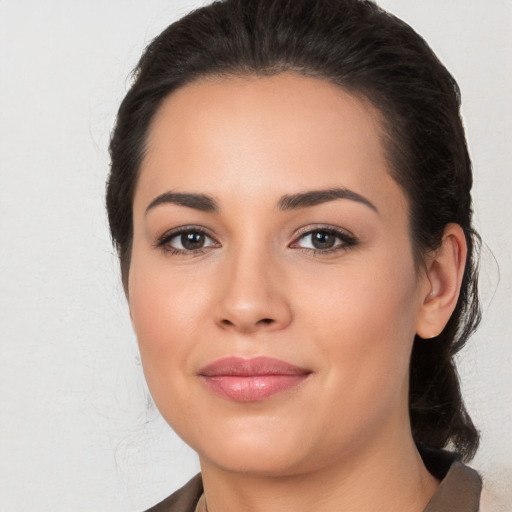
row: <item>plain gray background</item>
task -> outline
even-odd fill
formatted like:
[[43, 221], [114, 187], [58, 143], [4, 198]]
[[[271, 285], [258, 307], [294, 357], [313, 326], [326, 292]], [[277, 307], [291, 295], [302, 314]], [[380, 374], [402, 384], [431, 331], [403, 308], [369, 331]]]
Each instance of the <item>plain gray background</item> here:
[[[103, 204], [104, 184], [108, 168], [107, 146], [116, 110], [129, 84], [128, 75], [146, 44], [173, 20], [205, 2], [189, 0], [90, 0], [86, 2], [58, 0], [0, 0], [0, 377], [0, 510], [7, 512], [134, 511], [148, 507], [178, 487], [199, 469], [193, 452], [170, 431], [148, 400], [135, 342], [107, 230]], [[460, 371], [469, 410], [482, 432], [482, 447], [473, 464], [482, 471], [491, 497], [496, 496], [495, 511], [512, 509], [512, 321], [512, 202], [512, 120], [512, 0], [441, 0], [383, 0], [378, 3], [405, 20], [424, 36], [455, 76], [462, 89], [464, 119], [475, 171], [476, 224], [499, 264], [499, 270], [489, 250], [484, 248], [482, 267], [484, 322], [460, 358]]]

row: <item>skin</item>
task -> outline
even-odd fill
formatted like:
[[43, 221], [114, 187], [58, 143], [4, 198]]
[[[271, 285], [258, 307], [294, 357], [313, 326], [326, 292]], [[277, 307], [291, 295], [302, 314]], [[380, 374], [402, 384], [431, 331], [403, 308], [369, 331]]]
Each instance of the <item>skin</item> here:
[[[209, 512], [244, 511], [422, 510], [439, 484], [425, 468], [412, 440], [408, 413], [409, 358], [415, 333], [427, 338], [440, 333], [455, 306], [465, 257], [464, 236], [458, 226], [448, 225], [441, 248], [418, 269], [413, 259], [406, 196], [390, 175], [382, 144], [378, 116], [371, 106], [325, 81], [286, 73], [279, 76], [205, 79], [186, 86], [167, 98], [153, 120], [133, 204], [134, 238], [128, 288], [130, 311], [149, 388], [162, 416], [199, 455]], [[267, 355], [309, 370], [312, 374], [300, 385], [259, 402], [238, 403], [212, 393], [198, 376], [199, 370], [216, 359], [232, 355], [246, 358]], [[298, 209], [279, 210], [282, 196], [335, 187], [345, 187], [369, 200], [375, 208], [351, 199], [337, 199]], [[156, 198], [169, 191], [210, 195], [220, 206], [217, 213], [165, 202], [146, 210]], [[208, 235], [200, 252], [181, 252], [179, 235], [158, 246], [162, 237], [180, 226], [200, 226]], [[356, 239], [354, 244], [335, 238], [336, 251], [313, 250], [311, 238], [303, 232], [329, 226]]]

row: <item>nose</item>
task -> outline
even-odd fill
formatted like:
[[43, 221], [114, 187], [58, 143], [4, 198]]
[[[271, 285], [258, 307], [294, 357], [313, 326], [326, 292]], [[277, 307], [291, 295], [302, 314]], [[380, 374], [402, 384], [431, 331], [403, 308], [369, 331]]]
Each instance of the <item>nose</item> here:
[[218, 300], [215, 307], [215, 323], [221, 328], [248, 334], [260, 331], [273, 331], [286, 328], [292, 320], [292, 311], [288, 300], [282, 275], [268, 254], [251, 252], [251, 254], [241, 253], [234, 255], [227, 261], [222, 273], [218, 277], [220, 282]]

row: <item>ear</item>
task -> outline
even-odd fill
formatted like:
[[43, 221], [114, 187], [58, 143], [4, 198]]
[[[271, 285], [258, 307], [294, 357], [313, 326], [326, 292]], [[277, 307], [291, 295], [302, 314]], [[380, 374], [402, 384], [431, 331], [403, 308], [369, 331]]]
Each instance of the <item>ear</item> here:
[[457, 303], [466, 262], [467, 246], [464, 233], [460, 225], [451, 223], [447, 225], [444, 231], [441, 246], [432, 254], [427, 256], [424, 280], [424, 286], [421, 287], [420, 310], [417, 317], [416, 332], [420, 337], [426, 339], [438, 336], [446, 325]]

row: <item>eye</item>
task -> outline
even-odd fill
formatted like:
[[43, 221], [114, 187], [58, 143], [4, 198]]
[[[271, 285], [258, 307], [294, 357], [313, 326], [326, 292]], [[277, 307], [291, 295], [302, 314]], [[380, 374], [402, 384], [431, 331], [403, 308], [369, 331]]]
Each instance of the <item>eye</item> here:
[[211, 247], [217, 247], [220, 245], [201, 229], [197, 228], [188, 228], [182, 228], [168, 232], [159, 239], [155, 245], [173, 254], [182, 254], [202, 252], [205, 249]]
[[319, 228], [317, 229], [309, 230], [305, 232], [291, 244], [291, 248], [300, 248], [317, 252], [327, 253], [348, 248], [354, 246], [357, 242], [356, 238], [352, 235], [338, 229], [330, 228]]

